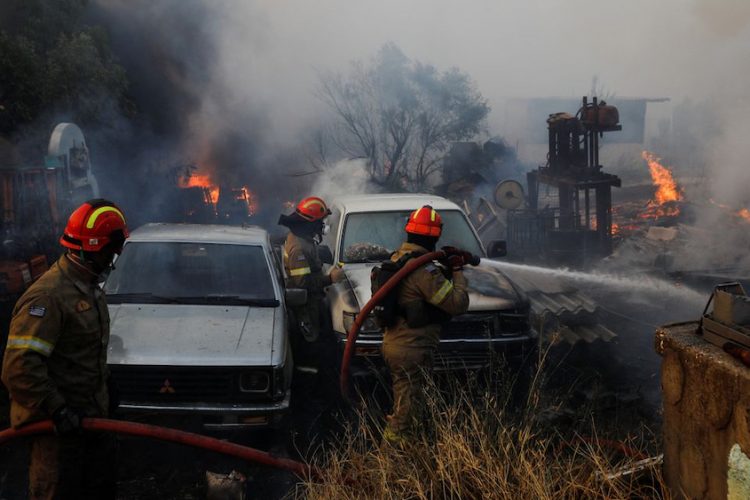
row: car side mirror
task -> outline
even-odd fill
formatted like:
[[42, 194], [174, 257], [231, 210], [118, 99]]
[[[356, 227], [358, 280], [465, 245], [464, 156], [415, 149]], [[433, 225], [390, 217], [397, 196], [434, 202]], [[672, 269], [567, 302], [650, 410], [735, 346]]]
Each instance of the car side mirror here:
[[292, 288], [287, 288], [285, 291], [285, 300], [288, 306], [302, 306], [307, 303], [308, 295], [306, 289]]
[[490, 259], [507, 256], [507, 242], [504, 240], [494, 240], [489, 243], [487, 254]]
[[333, 255], [330, 248], [325, 245], [319, 245], [317, 248], [318, 255], [322, 263], [332, 265], [334, 262]]

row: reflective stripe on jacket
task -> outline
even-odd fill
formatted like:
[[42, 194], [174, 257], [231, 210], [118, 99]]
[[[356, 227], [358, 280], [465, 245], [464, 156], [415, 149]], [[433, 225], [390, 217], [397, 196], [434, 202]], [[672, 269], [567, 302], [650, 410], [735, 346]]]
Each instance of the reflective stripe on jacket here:
[[305, 288], [309, 294], [323, 295], [323, 288], [331, 284], [331, 278], [322, 272], [322, 263], [318, 255], [316, 244], [310, 239], [300, 237], [290, 232], [285, 239], [283, 261], [287, 276], [287, 286], [293, 288]]
[[63, 256], [23, 294], [14, 307], [2, 369], [2, 380], [11, 395], [11, 422], [14, 428], [32, 421], [48, 418], [60, 406], [67, 404], [89, 416], [106, 416], [108, 401], [106, 382], [108, 375], [106, 360], [109, 337], [109, 316], [104, 295], [91, 276]]

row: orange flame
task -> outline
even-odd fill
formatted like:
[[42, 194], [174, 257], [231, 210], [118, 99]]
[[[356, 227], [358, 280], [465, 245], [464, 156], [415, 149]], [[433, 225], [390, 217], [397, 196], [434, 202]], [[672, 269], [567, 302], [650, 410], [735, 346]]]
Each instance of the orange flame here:
[[248, 210], [248, 215], [251, 216], [256, 214], [258, 206], [257, 205], [257, 199], [253, 192], [246, 186], [243, 186], [239, 191], [235, 198], [243, 201], [247, 204]]
[[729, 212], [733, 215], [745, 221], [750, 223], [750, 212], [747, 208], [743, 208], [739, 210], [735, 210], [728, 206], [717, 202], [712, 199], [708, 200], [714, 205], [720, 208], [725, 211]]
[[680, 214], [680, 207], [675, 203], [683, 199], [682, 191], [677, 184], [670, 169], [661, 164], [661, 159], [652, 153], [643, 150], [642, 157], [647, 163], [653, 183], [657, 189], [654, 195], [654, 199], [649, 202], [645, 211], [639, 214], [639, 218], [646, 219], [655, 219], [661, 217], [674, 217]]
[[670, 169], [662, 165], [659, 158], [654, 154], [647, 151], [642, 151], [642, 157], [647, 163], [649, 168], [653, 183], [657, 186], [657, 190], [655, 194], [655, 202], [659, 205], [672, 201], [679, 201], [683, 199], [683, 195], [674, 178]]
[[209, 196], [206, 202], [216, 204], [219, 196], [219, 187], [212, 183], [209, 174], [193, 174], [186, 178], [181, 178], [178, 186], [182, 188], [199, 187], [205, 188], [209, 194]]

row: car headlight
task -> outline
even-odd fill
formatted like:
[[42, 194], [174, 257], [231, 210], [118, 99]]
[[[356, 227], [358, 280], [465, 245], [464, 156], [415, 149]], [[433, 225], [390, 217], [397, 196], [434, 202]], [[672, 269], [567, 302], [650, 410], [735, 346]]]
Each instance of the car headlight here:
[[266, 372], [256, 371], [247, 372], [241, 373], [239, 385], [241, 392], [258, 393], [268, 392], [270, 386], [270, 382], [268, 374]]
[[[372, 313], [370, 313], [363, 323], [359, 333], [379, 333], [383, 330], [378, 326]], [[356, 317], [356, 313], [348, 312], [343, 312], [343, 324], [346, 331], [348, 333], [354, 323]]]

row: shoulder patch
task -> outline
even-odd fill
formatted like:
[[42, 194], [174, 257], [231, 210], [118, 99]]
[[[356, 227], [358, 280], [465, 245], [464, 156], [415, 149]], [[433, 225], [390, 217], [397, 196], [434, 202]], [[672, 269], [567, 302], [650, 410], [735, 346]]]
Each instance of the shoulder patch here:
[[304, 254], [299, 254], [296, 260], [299, 261], [306, 261], [306, 258]]
[[29, 307], [29, 315], [37, 317], [44, 317], [46, 313], [46, 308], [42, 306], [37, 306], [33, 305]]
[[80, 300], [76, 305], [76, 311], [79, 312], [84, 312], [91, 309], [93, 307], [88, 302], [84, 300]]

